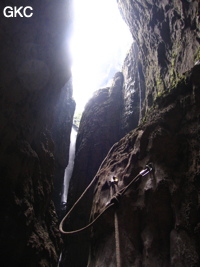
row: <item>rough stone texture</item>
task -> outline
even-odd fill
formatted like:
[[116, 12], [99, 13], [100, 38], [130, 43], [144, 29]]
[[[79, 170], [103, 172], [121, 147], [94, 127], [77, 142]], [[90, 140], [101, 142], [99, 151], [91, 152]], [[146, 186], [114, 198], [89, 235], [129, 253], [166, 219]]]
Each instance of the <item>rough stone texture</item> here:
[[33, 18], [4, 18], [3, 13], [3, 8], [8, 5], [13, 6], [24, 6], [26, 1], [2, 0], [0, 4], [0, 107], [0, 140], [1, 144], [0, 157], [0, 210], [1, 214], [0, 225], [1, 253], [0, 266], [57, 266], [60, 251], [61, 239], [57, 227], [57, 218], [52, 200], [55, 158], [54, 153], [54, 145], [51, 135], [51, 129], [53, 121], [56, 117], [54, 113], [60, 97], [61, 89], [70, 77], [70, 63], [66, 41], [69, 33], [70, 17], [68, 1], [59, 1], [59, 5], [56, 1], [32, 1], [28, 3], [34, 10]]
[[138, 64], [140, 75], [144, 77], [145, 85], [145, 100], [142, 104], [143, 108], [142, 116], [151, 106], [157, 95], [176, 86], [178, 80], [182, 78], [185, 72], [191, 69], [196, 61], [199, 60], [199, 42], [200, 38], [199, 23], [199, 0], [194, 0], [190, 1], [184, 0], [173, 1], [163, 0], [144, 0], [140, 1], [136, 0], [118, 0], [118, 5], [124, 19], [129, 27], [134, 39], [138, 46]]
[[[93, 201], [92, 217], [99, 213], [109, 199], [109, 189], [107, 180], [115, 175], [120, 178], [120, 188], [143, 168], [148, 161], [153, 161], [155, 168], [154, 173], [137, 184], [123, 197], [118, 211], [119, 215], [120, 235], [122, 254], [122, 266], [199, 266], [199, 205], [198, 201], [199, 153], [199, 146], [198, 142], [199, 134], [199, 66], [193, 67], [199, 59], [199, 0], [190, 1], [182, 0], [175, 1], [161, 0], [118, 0], [119, 7], [123, 16], [129, 27], [135, 41], [125, 60], [122, 71], [124, 78], [120, 107], [122, 112], [114, 114], [114, 118], [118, 118], [119, 132], [124, 134], [133, 129], [140, 123], [145, 124], [126, 136], [113, 147], [98, 173], [99, 181]], [[76, 200], [88, 183], [89, 175], [85, 176], [93, 162], [97, 162], [102, 150], [102, 145], [94, 146], [110, 131], [109, 124], [103, 129], [106, 120], [99, 116], [98, 106], [95, 102], [92, 111], [81, 123], [85, 129], [81, 136], [82, 143], [77, 144], [77, 151], [84, 146], [86, 148], [79, 155], [78, 165], [74, 165], [78, 170], [76, 179], [71, 184], [71, 200]], [[116, 266], [113, 227], [113, 212], [106, 214], [93, 229], [90, 260], [89, 266]], [[88, 232], [83, 236], [78, 236], [73, 239], [66, 237], [66, 243], [69, 249], [65, 256], [71, 261], [68, 266], [86, 266], [86, 245], [89, 241]], [[92, 200], [91, 193], [75, 211], [68, 226], [76, 227], [86, 225], [88, 218], [87, 211]], [[81, 252], [75, 245], [81, 242], [83, 243]], [[96, 133], [100, 126], [102, 130], [101, 136]], [[108, 110], [102, 105], [108, 114], [112, 110], [111, 105]], [[93, 126], [93, 117], [98, 119]], [[75, 253], [69, 250], [77, 249]], [[188, 71], [192, 70], [191, 77]]]
[[[147, 163], [152, 162], [154, 167], [154, 171], [133, 184], [131, 188], [121, 198], [119, 206], [116, 210], [119, 219], [120, 245], [122, 266], [167, 266], [181, 266], [200, 266], [199, 240], [200, 228], [200, 204], [199, 199], [200, 157], [199, 153], [200, 149], [199, 141], [200, 129], [199, 123], [200, 117], [200, 65], [196, 65], [186, 76], [186, 80], [178, 83], [177, 87], [169, 93], [157, 99], [151, 112], [148, 116], [147, 122], [128, 134], [117, 143], [109, 153], [97, 175], [97, 184], [93, 201], [92, 218], [98, 215], [103, 209], [110, 198], [110, 190], [108, 184], [111, 178], [115, 175], [119, 180], [119, 190], [126, 185], [144, 168]], [[91, 251], [89, 267], [106, 266], [116, 266], [113, 209], [105, 214], [93, 228], [92, 235]]]
[[[73, 174], [70, 182], [68, 200], [68, 206], [70, 207], [78, 198], [90, 182], [96, 173], [102, 161], [113, 144], [123, 136], [120, 125], [120, 120], [122, 104], [122, 93], [123, 77], [122, 73], [118, 73], [114, 76], [112, 87], [99, 90], [89, 102], [86, 107], [81, 120], [77, 138], [75, 162]], [[63, 258], [63, 262], [66, 262], [70, 267], [79, 266], [85, 266], [87, 262], [89, 237], [88, 233], [82, 235], [71, 237], [67, 237], [67, 254], [65, 251]], [[93, 189], [92, 187], [70, 217], [70, 222], [67, 229], [77, 229], [88, 223], [91, 207], [91, 200], [93, 196]]]
[[124, 135], [133, 129], [137, 127], [137, 126], [141, 120], [142, 116], [142, 104], [145, 98], [145, 82], [142, 70], [141, 64], [138, 57], [138, 48], [136, 43], [134, 42], [131, 47], [125, 59], [122, 70], [124, 78], [123, 91], [122, 89], [123, 95], [123, 101], [121, 118], [121, 128], [123, 131]]

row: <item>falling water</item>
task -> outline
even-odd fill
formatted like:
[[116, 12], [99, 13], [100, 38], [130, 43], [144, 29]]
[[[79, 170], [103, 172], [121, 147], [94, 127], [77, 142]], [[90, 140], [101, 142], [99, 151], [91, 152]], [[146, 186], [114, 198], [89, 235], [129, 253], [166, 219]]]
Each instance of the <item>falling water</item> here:
[[136, 73], [138, 73], [137, 77], [138, 81], [138, 87], [139, 93], [138, 91], [139, 95], [139, 124], [142, 117], [142, 94], [141, 87], [140, 78], [139, 71]]
[[71, 178], [74, 165], [75, 151], [76, 139], [77, 135], [77, 131], [73, 125], [70, 137], [70, 141], [69, 156], [69, 161], [67, 166], [65, 170], [64, 179], [63, 189], [62, 202], [65, 203], [67, 202], [67, 196], [68, 192], [69, 182]]

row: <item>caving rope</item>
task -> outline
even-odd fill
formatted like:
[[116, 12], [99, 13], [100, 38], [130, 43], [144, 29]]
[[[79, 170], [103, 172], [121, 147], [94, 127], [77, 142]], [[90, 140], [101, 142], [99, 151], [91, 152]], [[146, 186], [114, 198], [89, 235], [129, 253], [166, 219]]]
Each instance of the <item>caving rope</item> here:
[[[115, 241], [116, 257], [116, 267], [121, 267], [121, 260], [120, 245], [119, 230], [119, 226], [117, 210], [115, 210], [114, 215], [114, 220], [115, 236]], [[115, 176], [111, 179], [110, 184], [110, 195], [111, 199], [113, 195], [117, 193], [118, 183], [118, 178]]]
[[[65, 221], [85, 194], [94, 182], [95, 181], [97, 176], [94, 177], [94, 178], [79, 198], [74, 204], [72, 207], [64, 217], [61, 222], [59, 226], [59, 229], [62, 234], [75, 234], [83, 231], [87, 229], [93, 225], [107, 210], [114, 206], [116, 206], [119, 204], [119, 200], [121, 196], [125, 194], [125, 193], [130, 187], [130, 186], [140, 178], [144, 176], [145, 176], [151, 172], [153, 168], [151, 163], [149, 163], [146, 167], [146, 168], [139, 172], [139, 174], [132, 179], [127, 186], [118, 191], [117, 192], [118, 184], [118, 178], [115, 176], [112, 177], [111, 181], [109, 181], [110, 189], [110, 201], [108, 202], [103, 210], [94, 220], [84, 227], [76, 230], [70, 231], [64, 231], [63, 229], [63, 225]], [[117, 267], [121, 267], [120, 243], [119, 232], [119, 224], [118, 219], [117, 210], [115, 210], [114, 215], [115, 238], [116, 256], [116, 265]]]
[[129, 189], [131, 185], [135, 182], [141, 177], [145, 176], [146, 175], [152, 171], [152, 165], [150, 162], [147, 166], [146, 164], [146, 168], [139, 172], [139, 174], [132, 179], [127, 186], [126, 186], [117, 192], [115, 192], [112, 196], [110, 200], [106, 205], [102, 212], [87, 225], [84, 227], [76, 230], [68, 231], [64, 231], [63, 229], [63, 225], [65, 221], [83, 197], [92, 185], [96, 179], [97, 177], [96, 175], [93, 180], [91, 182], [78, 199], [64, 217], [60, 223], [59, 228], [60, 232], [63, 234], [68, 234], [66, 235], [75, 234], [81, 232], [87, 229], [93, 225], [106, 211], [117, 204], [119, 204], [119, 200], [122, 195]]

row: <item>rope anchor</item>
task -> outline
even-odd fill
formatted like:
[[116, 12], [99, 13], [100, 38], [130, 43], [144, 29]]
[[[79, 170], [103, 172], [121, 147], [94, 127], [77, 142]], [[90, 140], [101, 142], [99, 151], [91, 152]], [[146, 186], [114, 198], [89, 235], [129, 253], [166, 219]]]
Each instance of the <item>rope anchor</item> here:
[[139, 172], [141, 173], [138, 173], [142, 176], [145, 176], [153, 170], [153, 168], [152, 163], [150, 163], [146, 165], [146, 169], [145, 169]]
[[[79, 229], [71, 231], [64, 231], [63, 229], [63, 225], [65, 221], [69, 216], [74, 209], [75, 207], [80, 201], [89, 189], [96, 179], [96, 175], [89, 185], [81, 195], [71, 208], [64, 217], [60, 223], [59, 228], [60, 232], [63, 234], [76, 234], [81, 232], [87, 229], [93, 225], [108, 209], [114, 206], [119, 205], [119, 201], [122, 195], [124, 195], [126, 191], [130, 188], [130, 186], [140, 178], [145, 176], [150, 173], [153, 169], [153, 167], [152, 163], [149, 163], [146, 167], [146, 168], [139, 172], [139, 174], [133, 178], [129, 184], [123, 188], [121, 190], [117, 191], [118, 183], [119, 179], [115, 176], [113, 176], [109, 182], [110, 188], [112, 189], [111, 198], [109, 202], [105, 205], [105, 207], [101, 213], [91, 222], [87, 225]], [[114, 190], [114, 195], [113, 193]]]
[[[113, 176], [110, 181], [110, 192], [111, 198], [110, 203], [114, 203], [115, 205], [119, 206], [119, 202], [121, 195], [125, 193], [125, 192], [130, 186], [135, 179], [136, 182], [136, 179], [137, 175], [129, 184], [129, 185], [122, 190], [121, 191], [117, 191], [118, 187], [118, 178], [115, 176]], [[116, 267], [121, 267], [121, 258], [120, 241], [119, 222], [119, 220], [117, 210], [115, 210], [114, 215], [114, 220], [115, 238], [116, 257]], [[150, 162], [147, 166], [146, 164], [146, 168], [139, 172], [138, 177], [138, 179], [141, 175], [143, 177], [145, 176], [151, 172], [153, 168], [151, 163]]]

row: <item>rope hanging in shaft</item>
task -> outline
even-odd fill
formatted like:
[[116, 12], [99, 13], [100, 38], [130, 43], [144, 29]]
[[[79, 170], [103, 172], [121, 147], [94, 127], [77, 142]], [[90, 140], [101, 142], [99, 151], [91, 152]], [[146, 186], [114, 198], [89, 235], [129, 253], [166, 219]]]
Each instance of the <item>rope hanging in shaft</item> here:
[[114, 219], [115, 233], [115, 238], [116, 254], [116, 265], [117, 267], [121, 267], [121, 260], [120, 245], [119, 230], [119, 225], [117, 212], [115, 211], [114, 215]]
[[[121, 261], [120, 244], [119, 228], [119, 224], [117, 211], [115, 208], [114, 217], [114, 222], [115, 236], [115, 240], [116, 256], [116, 267], [121, 267]], [[118, 185], [118, 179], [115, 177], [113, 177], [110, 182], [110, 195], [112, 199], [113, 195], [117, 193]]]
[[[65, 221], [74, 209], [75, 207], [80, 201], [92, 185], [96, 179], [96, 175], [94, 178], [91, 182], [71, 208], [64, 217], [61, 222], [59, 226], [59, 229], [62, 234], [67, 234], [67, 235], [71, 234], [75, 234], [83, 231], [87, 229], [93, 225], [106, 211], [117, 204], [119, 204], [119, 200], [121, 196], [125, 194], [125, 193], [130, 187], [130, 186], [140, 178], [147, 175], [148, 174], [153, 170], [151, 162], [150, 164], [146, 165], [146, 168], [140, 172], [137, 176], [135, 176], [129, 184], [120, 190], [111, 197], [110, 201], [105, 207], [101, 213], [91, 222], [87, 225], [82, 228], [76, 230], [70, 231], [64, 231], [63, 229], [63, 225]], [[102, 165], [101, 163], [101, 165], [100, 168]]]

